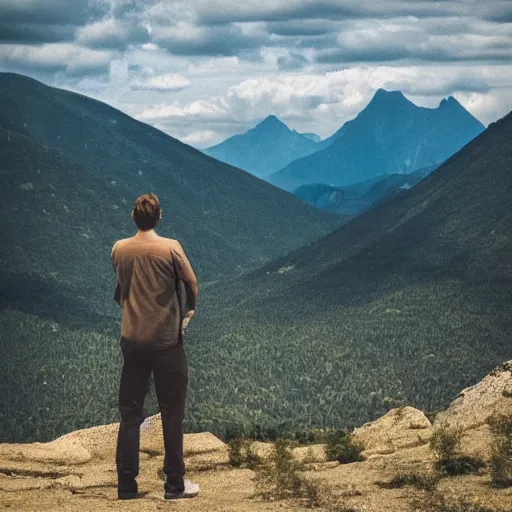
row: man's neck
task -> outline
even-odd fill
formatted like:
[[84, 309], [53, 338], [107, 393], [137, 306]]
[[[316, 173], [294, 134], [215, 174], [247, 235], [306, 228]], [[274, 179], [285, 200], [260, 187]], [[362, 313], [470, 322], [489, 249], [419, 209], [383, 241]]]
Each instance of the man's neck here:
[[135, 238], [139, 239], [150, 240], [161, 238], [156, 233], [154, 229], [152, 229], [148, 231], [143, 231], [139, 230], [135, 236]]

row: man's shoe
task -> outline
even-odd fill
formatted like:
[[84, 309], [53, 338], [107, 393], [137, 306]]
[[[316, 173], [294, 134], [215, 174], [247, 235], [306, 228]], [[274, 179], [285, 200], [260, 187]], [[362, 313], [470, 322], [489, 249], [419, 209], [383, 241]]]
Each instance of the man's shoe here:
[[118, 481], [118, 499], [134, 499], [138, 497], [138, 487], [137, 483], [135, 479], [128, 479], [124, 480]]
[[166, 489], [164, 495], [164, 499], [174, 499], [191, 498], [196, 497], [199, 493], [199, 485], [190, 481], [186, 480], [184, 482], [184, 487], [181, 489], [171, 490], [173, 489]]

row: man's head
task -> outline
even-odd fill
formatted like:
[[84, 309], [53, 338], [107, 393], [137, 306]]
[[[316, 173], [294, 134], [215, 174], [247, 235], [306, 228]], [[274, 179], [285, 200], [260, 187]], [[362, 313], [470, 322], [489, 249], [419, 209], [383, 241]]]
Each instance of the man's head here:
[[147, 231], [155, 228], [161, 218], [162, 209], [161, 210], [158, 198], [155, 194], [144, 194], [138, 198], [132, 211], [131, 216], [139, 229], [142, 231]]

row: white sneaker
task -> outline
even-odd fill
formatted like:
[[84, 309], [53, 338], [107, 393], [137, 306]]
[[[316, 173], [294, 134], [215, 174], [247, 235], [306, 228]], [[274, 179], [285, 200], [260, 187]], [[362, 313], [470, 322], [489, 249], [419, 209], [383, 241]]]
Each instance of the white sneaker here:
[[164, 495], [164, 499], [174, 499], [191, 498], [196, 497], [199, 493], [199, 485], [190, 481], [186, 480], [184, 482], [184, 490], [180, 492], [174, 492], [176, 493], [166, 491]]

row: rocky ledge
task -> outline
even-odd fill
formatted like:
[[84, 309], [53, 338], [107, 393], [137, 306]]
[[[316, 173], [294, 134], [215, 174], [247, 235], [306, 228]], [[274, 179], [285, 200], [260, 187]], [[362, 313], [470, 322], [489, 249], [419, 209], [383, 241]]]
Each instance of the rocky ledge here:
[[[185, 435], [185, 457], [188, 477], [201, 484], [201, 495], [195, 499], [171, 503], [163, 500], [163, 445], [160, 415], [147, 419], [141, 435], [139, 489], [145, 495], [137, 500], [118, 501], [115, 457], [118, 423], [75, 431], [48, 443], [0, 444], [0, 509], [18, 511], [130, 511], [153, 511], [171, 508], [194, 511], [243, 511], [302, 510], [295, 501], [268, 501], [255, 497], [254, 471], [230, 467], [228, 446], [210, 433], [191, 434]], [[421, 492], [408, 486], [399, 488], [384, 488], [378, 483], [389, 481], [398, 473], [430, 472], [434, 458], [428, 442], [436, 428], [458, 426], [464, 429], [462, 447], [465, 454], [489, 460], [492, 436], [487, 421], [494, 413], [512, 414], [512, 360], [494, 370], [479, 383], [462, 391], [447, 409], [437, 415], [433, 425], [421, 411], [410, 407], [390, 410], [386, 415], [355, 430], [353, 435], [364, 443], [366, 461], [347, 464], [326, 461], [322, 445], [295, 448], [296, 459], [307, 460], [305, 476], [322, 482], [343, 503], [344, 511], [412, 512], [411, 495]], [[488, 510], [508, 510], [512, 501], [512, 488], [499, 489], [491, 486], [487, 468], [482, 473], [442, 479], [437, 487], [439, 492], [476, 503]], [[264, 454], [269, 452], [270, 444], [256, 443], [255, 451]], [[463, 512], [464, 508], [451, 509]]]

